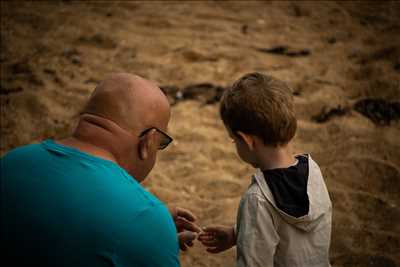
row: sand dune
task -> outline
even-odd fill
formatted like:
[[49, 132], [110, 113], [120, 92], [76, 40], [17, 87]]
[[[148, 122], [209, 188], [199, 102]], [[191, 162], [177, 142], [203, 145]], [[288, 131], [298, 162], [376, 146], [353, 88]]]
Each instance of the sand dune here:
[[[63, 138], [75, 124], [76, 116], [96, 84], [110, 72], [127, 71], [155, 80], [162, 86], [174, 86], [180, 89], [201, 83], [225, 87], [243, 74], [252, 71], [266, 72], [286, 81], [293, 86], [299, 127], [294, 144], [297, 153], [309, 153], [320, 163], [334, 205], [331, 261], [333, 266], [400, 266], [400, 260], [400, 129], [398, 108], [400, 96], [400, 4], [396, 2], [208, 2], [148, 2], [90, 3], [64, 1], [55, 3], [1, 2], [1, 154], [15, 147], [47, 138]], [[175, 140], [172, 146], [160, 154], [157, 166], [144, 184], [164, 201], [192, 209], [198, 216], [200, 225], [234, 223], [240, 197], [248, 185], [253, 169], [240, 162], [218, 116], [218, 105], [205, 103], [213, 93], [204, 88], [194, 100], [180, 99], [173, 107], [170, 131]], [[208, 254], [197, 242], [192, 250], [181, 255], [182, 266], [234, 266], [235, 250], [216, 255]], [[364, 114], [354, 106], [361, 101], [370, 98], [384, 101], [382, 106], [366, 106]], [[368, 119], [367, 114], [377, 115]]]

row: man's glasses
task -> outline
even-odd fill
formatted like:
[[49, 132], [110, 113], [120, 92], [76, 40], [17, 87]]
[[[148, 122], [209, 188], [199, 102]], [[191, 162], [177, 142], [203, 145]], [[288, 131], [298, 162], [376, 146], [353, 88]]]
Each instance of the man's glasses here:
[[154, 129], [162, 135], [162, 138], [160, 143], [158, 149], [161, 150], [165, 149], [173, 140], [173, 138], [171, 137], [166, 133], [155, 127], [151, 127], [143, 131], [139, 136], [140, 138], [147, 134], [147, 133], [153, 129]]

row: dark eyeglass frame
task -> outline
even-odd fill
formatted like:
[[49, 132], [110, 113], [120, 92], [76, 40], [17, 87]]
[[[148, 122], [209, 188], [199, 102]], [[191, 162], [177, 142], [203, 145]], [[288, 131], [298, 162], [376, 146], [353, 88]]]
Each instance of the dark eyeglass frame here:
[[173, 138], [163, 131], [159, 129], [156, 127], [151, 127], [146, 129], [139, 135], [139, 139], [140, 138], [144, 136], [150, 131], [153, 129], [154, 129], [158, 132], [162, 134], [167, 141], [162, 141], [159, 146], [158, 149], [161, 150], [165, 149], [173, 140]]

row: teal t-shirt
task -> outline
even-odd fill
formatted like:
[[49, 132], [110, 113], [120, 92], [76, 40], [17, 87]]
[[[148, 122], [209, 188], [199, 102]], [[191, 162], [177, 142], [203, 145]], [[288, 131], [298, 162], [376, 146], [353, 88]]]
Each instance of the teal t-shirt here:
[[138, 267], [179, 266], [179, 248], [175, 225], [165, 205], [153, 195], [147, 191], [132, 177], [115, 163], [79, 151], [56, 143], [50, 140], [18, 148], [1, 157], [1, 230], [6, 252], [11, 261], [11, 265], [50, 266], [134, 266]]

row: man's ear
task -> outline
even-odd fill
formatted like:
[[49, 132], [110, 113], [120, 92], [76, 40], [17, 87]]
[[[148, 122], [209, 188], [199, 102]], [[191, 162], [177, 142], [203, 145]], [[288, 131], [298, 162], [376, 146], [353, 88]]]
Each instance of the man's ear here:
[[144, 136], [139, 140], [138, 149], [139, 154], [139, 158], [142, 160], [146, 160], [148, 157], [150, 152], [154, 149], [155, 143], [155, 129], [152, 129]]
[[253, 137], [253, 136], [246, 134], [240, 131], [235, 132], [242, 138], [249, 148], [251, 150], [253, 150], [255, 146], [255, 141]]

